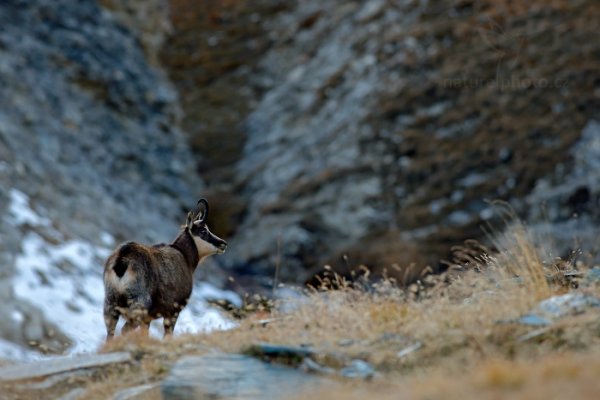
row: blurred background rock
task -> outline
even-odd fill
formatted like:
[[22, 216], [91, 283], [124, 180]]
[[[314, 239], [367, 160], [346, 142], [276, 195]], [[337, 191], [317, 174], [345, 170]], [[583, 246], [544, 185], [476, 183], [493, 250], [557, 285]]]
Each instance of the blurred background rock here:
[[[486, 240], [482, 227], [496, 218], [490, 201], [506, 200], [527, 223], [555, 244], [556, 256], [567, 256], [577, 249], [591, 261], [597, 260], [600, 182], [600, 41], [600, 6], [595, 0], [471, 1], [464, 0], [394, 1], [170, 0], [130, 1], [6, 0], [0, 6], [0, 185], [0, 283], [7, 310], [24, 302], [11, 295], [10, 285], [24, 236], [34, 227], [10, 222], [10, 190], [26, 193], [35, 212], [49, 219], [62, 239], [82, 239], [94, 244], [107, 232], [117, 243], [123, 240], [165, 241], [174, 236], [185, 212], [202, 195], [211, 202], [211, 227], [231, 243], [227, 253], [204, 266], [198, 277], [242, 293], [271, 289], [276, 267], [280, 281], [303, 283], [328, 263], [343, 274], [364, 263], [377, 274], [388, 268], [404, 278], [409, 264], [441, 270], [453, 247], [469, 239]], [[15, 328], [1, 327], [0, 337], [16, 337]], [[49, 331], [40, 317], [38, 332]]]

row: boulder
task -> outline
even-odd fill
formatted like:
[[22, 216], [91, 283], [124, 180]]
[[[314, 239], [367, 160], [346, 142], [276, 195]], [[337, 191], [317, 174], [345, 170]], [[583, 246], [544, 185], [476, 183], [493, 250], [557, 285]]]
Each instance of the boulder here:
[[322, 385], [333, 384], [330, 380], [306, 373], [299, 370], [275, 364], [269, 364], [247, 356], [231, 354], [217, 354], [199, 356], [190, 356], [180, 359], [173, 367], [168, 377], [162, 382], [161, 387], [163, 398], [169, 400], [194, 398], [201, 399], [284, 399], [300, 395], [303, 391], [312, 390]]

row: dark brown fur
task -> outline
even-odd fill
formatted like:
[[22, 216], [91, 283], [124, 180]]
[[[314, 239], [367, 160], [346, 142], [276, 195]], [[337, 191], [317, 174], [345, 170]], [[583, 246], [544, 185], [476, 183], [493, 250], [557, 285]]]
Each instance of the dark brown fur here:
[[[185, 307], [192, 292], [193, 274], [199, 262], [207, 256], [224, 250], [226, 243], [212, 234], [204, 224], [205, 213], [203, 219], [188, 223], [173, 243], [148, 246], [134, 242], [128, 242], [121, 245], [110, 255], [105, 264], [104, 275], [105, 294], [104, 315], [108, 339], [112, 338], [120, 315], [127, 321], [122, 331], [127, 332], [140, 326], [144, 329], [148, 329], [150, 322], [155, 319], [164, 317], [165, 334], [172, 334], [176, 322], [180, 312]], [[203, 231], [203, 239], [194, 233], [200, 227]], [[195, 239], [202, 241], [203, 246], [199, 249]]]

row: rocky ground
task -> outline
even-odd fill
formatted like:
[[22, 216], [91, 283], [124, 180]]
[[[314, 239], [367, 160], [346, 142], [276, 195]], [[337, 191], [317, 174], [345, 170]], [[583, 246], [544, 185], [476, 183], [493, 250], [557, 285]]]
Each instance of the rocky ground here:
[[251, 399], [334, 398], [417, 399], [477, 398], [558, 399], [564, 398], [593, 399], [597, 396], [600, 342], [598, 323], [600, 308], [600, 268], [558, 263], [547, 265], [542, 262], [545, 250], [536, 245], [530, 232], [519, 226], [502, 238], [501, 253], [489, 253], [486, 260], [455, 266], [452, 273], [430, 277], [415, 288], [401, 290], [391, 281], [375, 285], [343, 283], [341, 276], [330, 276], [340, 284], [340, 290], [318, 290], [277, 302], [272, 308], [248, 314], [235, 329], [159, 341], [134, 334], [116, 339], [104, 347], [100, 353], [37, 362], [34, 368], [26, 364], [0, 366], [0, 389], [6, 399], [52, 398], [123, 399], [245, 398]]

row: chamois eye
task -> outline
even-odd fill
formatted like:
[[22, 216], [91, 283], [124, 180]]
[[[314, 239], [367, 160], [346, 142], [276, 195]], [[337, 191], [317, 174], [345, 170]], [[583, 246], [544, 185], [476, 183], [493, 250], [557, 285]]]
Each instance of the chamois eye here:
[[206, 231], [206, 227], [202, 225], [198, 225], [196, 229], [196, 232], [201, 233], [205, 233]]

